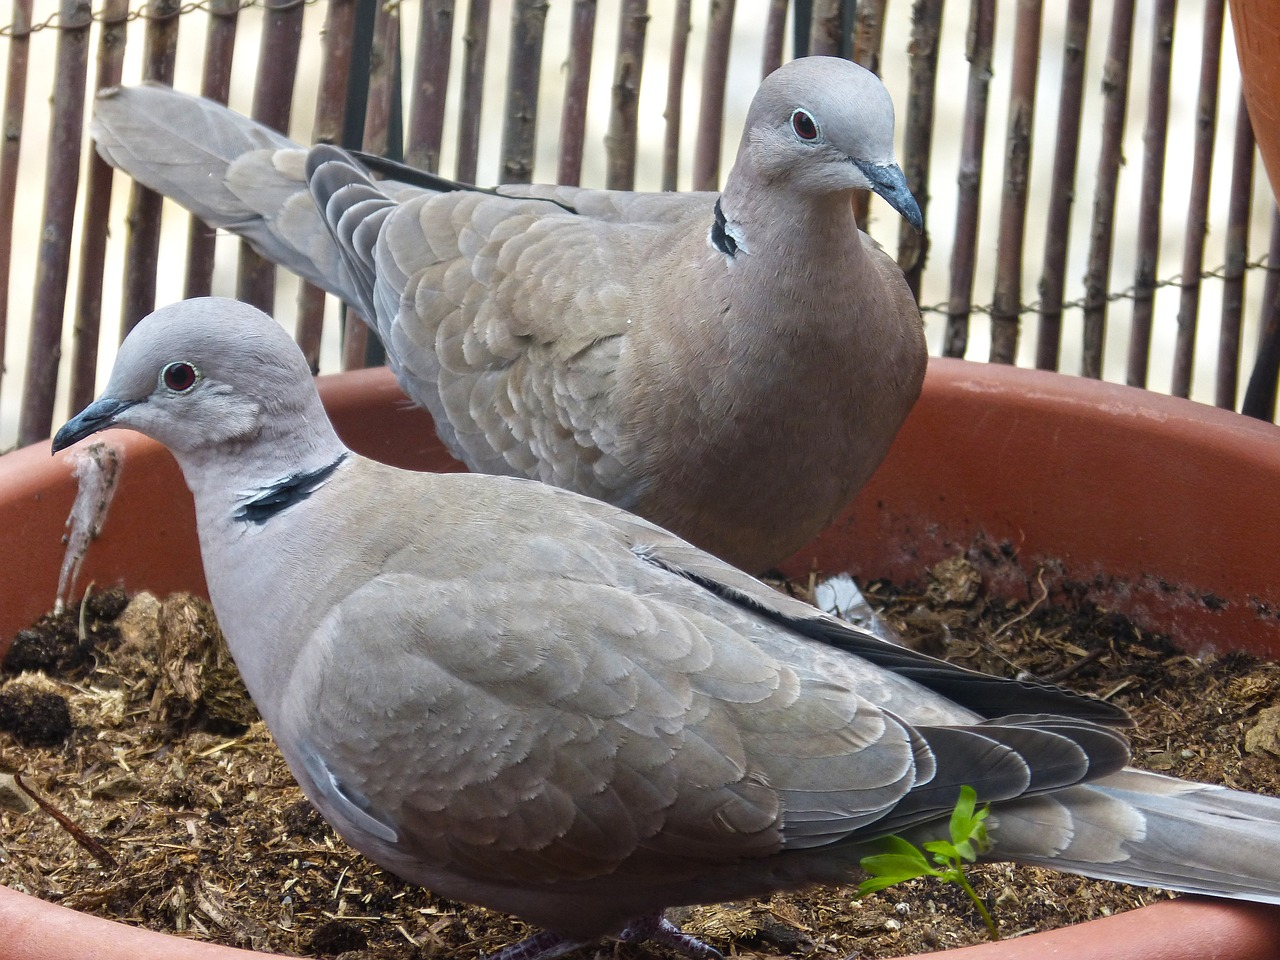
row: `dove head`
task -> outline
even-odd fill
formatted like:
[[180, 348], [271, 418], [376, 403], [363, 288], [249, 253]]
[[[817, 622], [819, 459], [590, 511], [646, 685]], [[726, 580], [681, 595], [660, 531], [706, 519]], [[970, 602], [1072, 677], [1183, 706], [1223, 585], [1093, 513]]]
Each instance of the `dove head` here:
[[805, 194], [821, 195], [867, 188], [881, 196], [918, 230], [922, 228], [922, 215], [894, 155], [894, 107], [888, 92], [876, 75], [851, 61], [830, 57], [807, 57], [788, 62], [765, 78], [750, 106], [738, 162], [747, 155], [760, 176], [772, 185]]
[[183, 464], [247, 445], [274, 449], [272, 457], [297, 463], [342, 447], [323, 412], [307, 363], [300, 350], [276, 322], [251, 306], [226, 298], [199, 298], [163, 307], [141, 320], [123, 341], [103, 395], [60, 429], [52, 442], [55, 452], [110, 426], [136, 430], [167, 446]]

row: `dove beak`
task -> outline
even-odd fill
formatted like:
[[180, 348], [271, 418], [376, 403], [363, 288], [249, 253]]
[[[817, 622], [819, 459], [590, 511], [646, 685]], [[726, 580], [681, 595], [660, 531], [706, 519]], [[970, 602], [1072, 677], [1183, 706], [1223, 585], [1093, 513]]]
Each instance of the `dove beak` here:
[[854, 163], [870, 183], [872, 191], [880, 196], [919, 232], [923, 232], [923, 217], [917, 202], [909, 188], [904, 173], [896, 163], [877, 163], [855, 160]]
[[119, 414], [140, 402], [139, 400], [124, 400], [108, 397], [104, 397], [95, 401], [70, 420], [57, 432], [52, 441], [52, 452], [56, 453], [95, 433], [112, 426]]

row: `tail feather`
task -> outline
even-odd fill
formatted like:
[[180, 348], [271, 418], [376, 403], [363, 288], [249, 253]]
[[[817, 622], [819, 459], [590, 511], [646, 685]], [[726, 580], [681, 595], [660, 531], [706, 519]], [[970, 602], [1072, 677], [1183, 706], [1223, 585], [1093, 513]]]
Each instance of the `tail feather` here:
[[155, 84], [113, 88], [98, 94], [91, 130], [102, 158], [145, 186], [171, 198], [214, 228], [229, 230], [247, 239], [262, 255], [340, 297], [353, 302], [358, 290], [310, 195], [305, 178], [306, 149], [273, 130], [212, 101]]
[[1280, 799], [1190, 782], [1128, 768], [1094, 782], [1043, 796], [994, 805], [990, 817], [991, 859], [1014, 860], [1098, 878], [1185, 892], [1280, 903]]

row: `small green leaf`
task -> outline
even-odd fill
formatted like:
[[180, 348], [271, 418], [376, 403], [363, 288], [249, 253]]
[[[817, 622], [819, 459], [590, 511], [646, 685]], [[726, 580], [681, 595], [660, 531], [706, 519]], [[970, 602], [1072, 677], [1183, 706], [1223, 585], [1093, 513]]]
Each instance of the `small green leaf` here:
[[863, 881], [857, 886], [858, 896], [864, 896], [881, 890], [916, 877], [901, 877], [883, 876], [881, 877], [873, 877]]
[[953, 843], [958, 845], [970, 837], [974, 826], [974, 811], [977, 797], [976, 792], [971, 786], [965, 785], [960, 788], [959, 797], [950, 817], [950, 834]]
[[990, 811], [990, 806], [984, 806], [975, 816], [975, 825], [971, 833], [972, 838], [976, 844], [979, 852], [984, 852], [990, 848], [990, 842], [988, 838], [987, 829], [985, 821]]
[[[901, 836], [892, 834], [881, 838], [875, 842], [883, 854], [895, 854], [907, 857], [914, 857], [924, 863], [924, 858], [919, 849]], [[930, 846], [926, 844], [926, 849]]]
[[956, 856], [954, 845], [950, 842], [945, 840], [938, 840], [936, 841], [929, 841], [923, 844], [923, 849], [935, 855], [935, 859], [943, 859], [948, 861], [952, 859]]
[[869, 872], [877, 876], [895, 874], [910, 878], [932, 869], [922, 858], [916, 857], [903, 856], [896, 854], [882, 854], [866, 857], [861, 862], [862, 867]]
[[[992, 940], [999, 940], [999, 929], [964, 874], [964, 861], [972, 862], [989, 847], [985, 823], [990, 805], [976, 810], [977, 793], [972, 787], [965, 785], [960, 788], [959, 796], [949, 821], [950, 840], [935, 840], [922, 843], [923, 850], [896, 834], [883, 837], [876, 843], [883, 852], [862, 858], [860, 865], [871, 876], [857, 886], [859, 896], [884, 889], [904, 881], [927, 875], [961, 886], [982, 917]], [[924, 853], [929, 852], [938, 866], [931, 866]]]
[[895, 854], [883, 854], [870, 856], [862, 859], [861, 864], [862, 868], [874, 876], [895, 876], [902, 880], [912, 879], [924, 875], [933, 875], [938, 872], [915, 850], [914, 856]]

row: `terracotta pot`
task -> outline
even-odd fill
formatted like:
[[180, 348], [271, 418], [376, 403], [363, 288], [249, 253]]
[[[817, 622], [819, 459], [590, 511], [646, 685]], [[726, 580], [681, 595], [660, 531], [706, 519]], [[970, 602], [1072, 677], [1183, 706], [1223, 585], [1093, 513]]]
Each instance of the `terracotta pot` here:
[[791, 576], [813, 569], [905, 581], [918, 578], [925, 567], [967, 548], [980, 536], [1015, 556], [1016, 564], [992, 563], [990, 587], [1011, 595], [1028, 596], [1028, 582], [1043, 565], [1046, 586], [1069, 584], [1102, 605], [1129, 615], [1142, 626], [1168, 632], [1189, 652], [1238, 649], [1280, 658], [1280, 584], [1276, 561], [1280, 532], [1280, 427], [1223, 410], [1132, 388], [1063, 375], [937, 358], [931, 362], [923, 394], [880, 469], [845, 515], [784, 567]]
[[1242, 88], [1255, 137], [1276, 196], [1280, 197], [1280, 6], [1273, 0], [1230, 0], [1230, 9], [1241, 72]]
[[[1133, 389], [1053, 374], [951, 360], [933, 360], [921, 399], [885, 463], [856, 503], [825, 534], [785, 565], [791, 575], [848, 570], [859, 576], [917, 580], [927, 566], [983, 540], [993, 547], [987, 571], [992, 589], [1025, 595], [1038, 570], [1047, 586], [1066, 585], [1146, 625], [1170, 631], [1189, 649], [1240, 649], [1280, 657], [1280, 587], [1274, 575], [1280, 524], [1274, 504], [1280, 485], [1280, 429], [1224, 411]], [[1176, 958], [1259, 958], [1273, 956], [1280, 937], [1280, 908], [1186, 897], [1062, 930], [930, 956], [960, 960]], [[91, 546], [80, 580], [160, 591], [204, 590], [190, 501], [169, 454], [138, 435], [116, 431], [107, 437], [126, 454], [121, 484], [101, 538]], [[61, 530], [75, 492], [67, 454], [53, 458], [41, 444], [0, 458], [0, 638], [10, 636], [50, 607], [62, 559]], [[155, 934], [79, 914], [0, 887], [0, 960], [60, 958], [233, 960], [250, 954]], [[420, 469], [460, 470], [438, 444], [425, 413], [410, 408], [385, 370], [321, 378], [321, 392], [340, 433], [354, 448], [378, 459]]]

